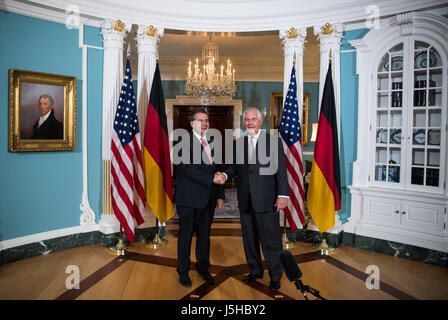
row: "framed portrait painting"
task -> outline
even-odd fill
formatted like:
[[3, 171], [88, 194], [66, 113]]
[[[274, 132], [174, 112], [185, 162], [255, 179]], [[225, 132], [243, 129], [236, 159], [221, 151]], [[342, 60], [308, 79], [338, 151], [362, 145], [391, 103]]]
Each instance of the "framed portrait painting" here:
[[8, 147], [10, 152], [53, 151], [70, 151], [75, 150], [76, 144], [76, 77], [20, 70], [10, 68], [9, 73], [9, 128]]
[[[277, 93], [271, 92], [270, 101], [270, 123], [271, 129], [279, 129], [280, 127], [282, 113], [283, 107], [283, 93]], [[303, 109], [301, 121], [302, 127], [302, 140], [303, 146], [307, 146], [309, 142], [309, 115], [310, 101], [310, 97], [309, 93], [304, 93], [303, 102]]]

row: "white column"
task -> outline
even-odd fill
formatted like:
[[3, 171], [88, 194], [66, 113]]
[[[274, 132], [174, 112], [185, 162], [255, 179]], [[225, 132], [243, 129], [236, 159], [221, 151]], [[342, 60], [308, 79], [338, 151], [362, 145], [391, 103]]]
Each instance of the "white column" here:
[[103, 167], [102, 188], [103, 191], [102, 196], [102, 213], [99, 224], [100, 231], [104, 233], [112, 233], [119, 231], [119, 223], [114, 214], [111, 206], [110, 189], [110, 172], [111, 150], [111, 134], [113, 127], [112, 123], [120, 94], [123, 77], [123, 52], [124, 40], [126, 33], [130, 31], [131, 25], [126, 26], [120, 21], [105, 20], [101, 25], [102, 28], [101, 33], [103, 36], [104, 52], [103, 61], [103, 78], [102, 111], [102, 163]]
[[288, 30], [281, 30], [280, 35], [284, 48], [284, 71], [283, 94], [283, 100], [284, 102], [288, 90], [293, 63], [295, 58], [295, 63], [297, 87], [297, 98], [299, 106], [299, 114], [302, 114], [303, 104], [303, 53], [306, 34], [306, 28], [292, 28]]
[[152, 26], [139, 25], [137, 33], [138, 61], [138, 78], [137, 99], [139, 124], [143, 147], [143, 140], [145, 129], [147, 108], [148, 106], [151, 88], [152, 84], [158, 56], [157, 53], [159, 38], [163, 36], [164, 30], [163, 28], [156, 28]]
[[334, 89], [337, 121], [339, 132], [340, 124], [340, 45], [342, 37], [343, 28], [341, 23], [331, 25], [331, 29], [325, 28], [325, 25], [318, 25], [314, 26], [314, 34], [317, 35], [320, 43], [320, 69], [319, 96], [318, 115], [320, 111], [321, 104], [326, 75], [328, 70], [330, 54], [330, 49], [332, 56], [332, 76]]
[[[159, 38], [163, 36], [164, 28], [144, 25], [139, 25], [137, 33], [138, 63], [138, 75], [137, 102], [139, 126], [141, 134], [142, 150], [143, 152], [143, 145], [148, 105], [158, 56], [158, 46]], [[140, 228], [154, 227], [154, 215], [146, 202], [145, 205], [145, 213], [144, 218], [146, 222], [138, 227]]]
[[[320, 43], [320, 71], [319, 94], [318, 116], [320, 114], [320, 110], [325, 80], [329, 65], [330, 53], [331, 50], [332, 62], [332, 75], [335, 98], [335, 103], [337, 123], [339, 144], [340, 149], [340, 45], [342, 37], [343, 28], [341, 23], [326, 25], [323, 24], [314, 26], [314, 34], [317, 35]], [[342, 231], [342, 223], [339, 217], [339, 214], [335, 214], [335, 226], [331, 229], [328, 232], [337, 234]], [[318, 230], [313, 221], [309, 229]]]
[[[284, 52], [284, 70], [283, 93], [283, 102], [284, 102], [287, 94], [290, 80], [292, 67], [295, 59], [295, 73], [297, 85], [297, 99], [299, 111], [299, 115], [303, 115], [303, 56], [306, 33], [306, 28], [297, 28], [293, 27], [288, 30], [280, 30], [279, 35], [282, 41]], [[284, 215], [283, 210], [280, 213], [280, 223], [283, 227], [284, 219]], [[303, 119], [301, 119], [302, 125], [303, 127]]]

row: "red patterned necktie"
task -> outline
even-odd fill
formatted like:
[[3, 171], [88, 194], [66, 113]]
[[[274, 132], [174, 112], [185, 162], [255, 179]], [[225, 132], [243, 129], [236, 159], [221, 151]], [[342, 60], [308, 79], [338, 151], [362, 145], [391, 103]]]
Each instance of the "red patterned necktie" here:
[[201, 138], [201, 143], [207, 154], [209, 161], [210, 161], [210, 165], [212, 165], [213, 161], [211, 154], [210, 148], [209, 147], [204, 138]]

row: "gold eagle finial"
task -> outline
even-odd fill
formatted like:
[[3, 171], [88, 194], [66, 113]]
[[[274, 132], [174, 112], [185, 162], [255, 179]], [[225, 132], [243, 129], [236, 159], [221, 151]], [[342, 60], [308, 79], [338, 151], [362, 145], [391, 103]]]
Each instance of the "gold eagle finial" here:
[[326, 23], [323, 27], [322, 25], [321, 31], [322, 29], [322, 34], [327, 35], [329, 35], [333, 33], [333, 28], [331, 24], [330, 23]]
[[294, 39], [298, 37], [298, 33], [297, 29], [296, 29], [293, 27], [291, 27], [290, 30], [287, 31], [287, 35], [289, 39]]
[[147, 28], [146, 33], [147, 35], [152, 37], [156, 35], [158, 30], [157, 28], [156, 28], [152, 25], [151, 25]]
[[125, 25], [121, 20], [117, 20], [116, 22], [115, 20], [114, 30], [118, 32], [122, 32], [125, 28], [124, 29]]

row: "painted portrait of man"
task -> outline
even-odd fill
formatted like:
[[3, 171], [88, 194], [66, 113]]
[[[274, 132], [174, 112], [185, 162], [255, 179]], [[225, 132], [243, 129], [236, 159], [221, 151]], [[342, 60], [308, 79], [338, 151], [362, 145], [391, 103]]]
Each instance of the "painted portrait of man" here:
[[21, 84], [20, 111], [21, 139], [63, 139], [64, 107], [64, 86], [47, 85], [24, 82]]

